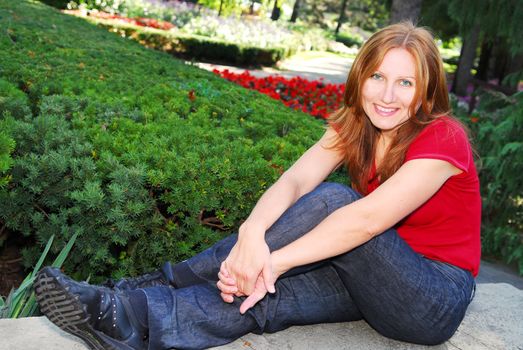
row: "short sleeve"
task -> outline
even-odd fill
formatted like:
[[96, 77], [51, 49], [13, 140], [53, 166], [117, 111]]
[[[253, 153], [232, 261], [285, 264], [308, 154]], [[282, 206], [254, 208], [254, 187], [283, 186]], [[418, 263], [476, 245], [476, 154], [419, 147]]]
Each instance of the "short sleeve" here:
[[441, 117], [427, 126], [416, 138], [409, 147], [406, 155], [405, 162], [415, 159], [437, 159], [447, 161], [459, 169], [465, 172], [469, 171], [472, 156], [471, 147], [466, 133], [462, 126], [456, 121], [448, 117]]

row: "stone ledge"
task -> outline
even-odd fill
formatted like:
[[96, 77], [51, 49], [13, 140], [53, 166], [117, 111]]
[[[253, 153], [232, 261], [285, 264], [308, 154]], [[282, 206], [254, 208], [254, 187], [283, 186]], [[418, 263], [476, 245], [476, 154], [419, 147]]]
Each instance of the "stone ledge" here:
[[[523, 291], [504, 283], [478, 284], [475, 298], [469, 307], [465, 319], [453, 337], [445, 343], [437, 346], [422, 346], [391, 340], [379, 335], [363, 321], [356, 322], [292, 327], [279, 333], [259, 335], [249, 334], [228, 345], [214, 348], [218, 350], [261, 350], [284, 349], [294, 350], [311, 349], [362, 349], [383, 350], [387, 349], [409, 350], [413, 349], [456, 350], [523, 350]], [[0, 350], [85, 350], [89, 349], [79, 339], [62, 331], [51, 323], [44, 317], [33, 317], [24, 319], [0, 319]]]

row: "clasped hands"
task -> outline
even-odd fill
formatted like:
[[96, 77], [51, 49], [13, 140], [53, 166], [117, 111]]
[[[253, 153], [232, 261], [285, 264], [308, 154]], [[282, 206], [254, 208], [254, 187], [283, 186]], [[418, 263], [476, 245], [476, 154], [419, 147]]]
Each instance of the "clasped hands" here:
[[238, 241], [232, 249], [225, 261], [222, 262], [218, 276], [219, 280], [217, 283], [222, 299], [228, 303], [232, 303], [235, 296], [239, 297], [243, 296], [247, 296], [240, 306], [240, 313], [244, 314], [249, 309], [254, 306], [257, 302], [264, 298], [266, 294], [275, 292], [275, 282], [280, 275], [284, 272], [278, 269], [267, 245], [262, 235], [256, 236], [251, 236], [247, 238], [239, 236]]

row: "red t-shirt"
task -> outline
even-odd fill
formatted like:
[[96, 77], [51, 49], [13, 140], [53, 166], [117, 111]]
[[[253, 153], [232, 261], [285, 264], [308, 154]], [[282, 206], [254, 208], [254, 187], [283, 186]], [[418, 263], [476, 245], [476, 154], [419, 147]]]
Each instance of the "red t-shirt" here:
[[[475, 276], [478, 274], [481, 254], [480, 235], [481, 213], [481, 199], [479, 189], [479, 182], [473, 158], [471, 147], [466, 133], [458, 122], [448, 117], [441, 117], [424, 128], [409, 147], [404, 162], [416, 159], [439, 159], [449, 162], [463, 172], [448, 179], [443, 185], [431, 198], [396, 225], [399, 235], [418, 253], [430, 259], [446, 262], [469, 271]], [[379, 186], [378, 179], [369, 183], [369, 193]]]

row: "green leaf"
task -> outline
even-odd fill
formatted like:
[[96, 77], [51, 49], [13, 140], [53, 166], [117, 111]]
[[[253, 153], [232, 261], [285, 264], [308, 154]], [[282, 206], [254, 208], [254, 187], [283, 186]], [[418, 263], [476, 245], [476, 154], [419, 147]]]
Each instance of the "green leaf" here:
[[74, 244], [78, 235], [77, 231], [71, 238], [66, 245], [61, 251], [57, 257], [54, 261], [52, 265], [54, 267], [60, 268], [63, 264]]

